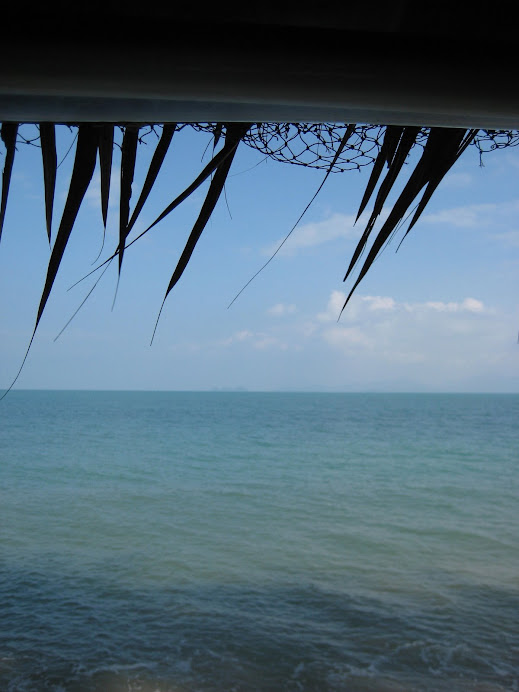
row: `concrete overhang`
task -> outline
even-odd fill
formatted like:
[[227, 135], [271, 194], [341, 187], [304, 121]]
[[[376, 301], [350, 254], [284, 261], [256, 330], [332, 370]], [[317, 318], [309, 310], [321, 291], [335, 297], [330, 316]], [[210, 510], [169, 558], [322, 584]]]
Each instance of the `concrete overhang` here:
[[338, 14], [334, 25], [333, 17], [317, 22], [304, 12], [298, 21], [285, 12], [276, 23], [244, 11], [236, 17], [200, 11], [201, 21], [194, 17], [195, 11], [171, 12], [117, 15], [109, 2], [107, 13], [39, 14], [42, 30], [29, 36], [19, 27], [0, 44], [0, 119], [21, 122], [210, 122], [214, 121], [345, 122], [504, 129], [519, 129], [519, 90], [515, 88], [518, 63], [515, 37], [506, 33], [484, 37], [484, 27], [456, 35], [456, 15], [450, 24], [409, 25], [408, 15], [414, 3], [398, 2], [392, 4], [371, 2], [372, 21], [362, 21], [362, 12]]

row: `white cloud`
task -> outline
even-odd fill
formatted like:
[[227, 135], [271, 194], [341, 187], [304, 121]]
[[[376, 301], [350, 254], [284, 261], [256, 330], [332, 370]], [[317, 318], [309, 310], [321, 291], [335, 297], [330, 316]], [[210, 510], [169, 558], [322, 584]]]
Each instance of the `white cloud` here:
[[243, 330], [236, 332], [226, 339], [221, 342], [223, 345], [231, 345], [232, 343], [241, 342], [245, 341], [253, 337], [253, 333], [248, 330]]
[[[340, 239], [358, 238], [368, 218], [367, 212], [363, 214], [355, 225], [355, 216], [337, 213], [322, 221], [308, 223], [297, 227], [282, 247], [278, 254], [290, 255], [301, 249], [312, 247]], [[264, 254], [271, 255], [279, 248], [282, 238], [264, 250]]]
[[506, 202], [498, 204], [494, 203], [476, 204], [457, 207], [424, 214], [420, 220], [425, 223], [449, 225], [460, 228], [465, 228], [488, 227], [493, 230], [497, 227], [503, 228], [513, 222], [515, 225], [519, 212], [519, 201]]
[[264, 332], [255, 332], [245, 329], [234, 333], [229, 337], [218, 342], [222, 346], [230, 346], [234, 344], [243, 344], [253, 348], [263, 350], [272, 347], [276, 347], [282, 350], [286, 350], [289, 346], [275, 335]]
[[329, 329], [323, 332], [324, 339], [331, 345], [342, 349], [349, 350], [353, 347], [372, 348], [373, 344], [373, 340], [357, 326], [351, 327], [336, 326]]
[[496, 213], [497, 208], [497, 204], [480, 204], [478, 205], [472, 205], [442, 210], [438, 212], [423, 215], [421, 220], [426, 223], [441, 224], [464, 228], [471, 228], [488, 224], [492, 215]]
[[468, 297], [463, 302], [462, 300], [461, 307], [462, 310], [466, 310], [470, 312], [474, 312], [478, 313], [483, 311], [485, 308], [483, 302], [473, 298]]
[[482, 301], [469, 297], [462, 301], [460, 308], [461, 310], [465, 310], [471, 312], [478, 313], [482, 312], [486, 309]]
[[[346, 313], [342, 313], [341, 319], [352, 321], [359, 318], [365, 307], [370, 311], [391, 311], [395, 309], [396, 305], [394, 298], [386, 296], [364, 296], [354, 295], [350, 300], [348, 304]], [[337, 321], [341, 314], [347, 295], [343, 292], [335, 289], [331, 294], [325, 311], [317, 315], [317, 319], [321, 322]]]
[[[510, 381], [519, 381], [519, 351], [515, 318], [499, 311], [473, 296], [450, 300], [400, 301], [390, 296], [354, 295], [338, 323], [337, 319], [347, 295], [339, 289], [330, 293], [324, 310], [310, 315], [298, 310], [290, 320], [267, 320], [257, 329], [245, 328], [234, 332], [229, 338], [206, 346], [228, 349], [233, 364], [247, 364], [256, 372], [263, 372], [267, 366], [283, 383], [297, 371], [297, 379], [289, 380], [299, 388], [312, 385], [342, 389], [412, 390], [421, 388], [436, 391], [462, 391], [490, 388], [506, 372]], [[280, 303], [274, 312], [283, 314], [285, 305]]]
[[[339, 325], [331, 328], [323, 324], [319, 336], [327, 345], [347, 359], [355, 358], [355, 374], [365, 371], [366, 376], [381, 372], [390, 364], [405, 375], [405, 367], [419, 368], [420, 376], [428, 378], [433, 389], [447, 374], [453, 378], [469, 373], [476, 374], [486, 368], [496, 354], [506, 351], [514, 337], [514, 325], [506, 323], [504, 319], [478, 299], [469, 297], [456, 301], [427, 301], [411, 303], [401, 302], [387, 296], [354, 296], [344, 312]], [[342, 305], [346, 295], [340, 291], [333, 291], [329, 299], [326, 311], [317, 315], [318, 322], [329, 322], [333, 314], [337, 320], [337, 307]]]
[[257, 335], [253, 342], [254, 348], [262, 350], [273, 347], [278, 348], [282, 350], [288, 350], [288, 345], [284, 343], [274, 336], [263, 333]]
[[394, 310], [396, 305], [395, 301], [393, 298], [385, 296], [360, 296], [361, 300], [365, 302], [368, 306], [369, 310], [374, 311], [381, 310], [385, 311], [390, 310]]
[[428, 310], [430, 311], [450, 313], [468, 312], [475, 313], [480, 313], [484, 311], [485, 307], [483, 303], [477, 299], [468, 297], [459, 302], [428, 301], [423, 303], [413, 303], [415, 304], [404, 303], [404, 309], [408, 312], [412, 312]]
[[281, 317], [290, 314], [294, 314], [296, 311], [296, 306], [293, 304], [289, 304], [277, 303], [267, 310], [267, 313], [273, 316], [277, 317]]
[[321, 322], [337, 321], [343, 306], [346, 299], [346, 295], [343, 291], [334, 290], [331, 294], [325, 311], [317, 315], [317, 319]]

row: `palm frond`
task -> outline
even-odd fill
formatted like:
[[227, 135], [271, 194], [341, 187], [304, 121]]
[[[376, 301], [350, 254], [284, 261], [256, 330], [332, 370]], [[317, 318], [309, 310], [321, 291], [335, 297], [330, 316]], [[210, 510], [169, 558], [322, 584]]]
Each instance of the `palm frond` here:
[[51, 234], [53, 210], [56, 180], [57, 162], [55, 125], [52, 123], [41, 123], [39, 126], [42, 157], [45, 197], [46, 226], [49, 243], [51, 242]]
[[[403, 165], [416, 141], [420, 128], [410, 127], [387, 127], [384, 140], [379, 156], [376, 161], [366, 189], [356, 221], [357, 221], [373, 193], [381, 173], [384, 163], [389, 167], [386, 176], [382, 182], [375, 200], [374, 208], [359, 242], [354, 252], [344, 278], [345, 282], [353, 270], [364, 251], [371, 233]], [[389, 135], [389, 141], [386, 147], [386, 140]]]
[[114, 126], [110, 124], [105, 124], [100, 127], [99, 136], [99, 160], [100, 164], [101, 192], [101, 207], [104, 229], [106, 231], [108, 209], [110, 192], [114, 139]]
[[[150, 230], [168, 215], [184, 201], [199, 187], [207, 180], [216, 169], [220, 167], [229, 156], [234, 156], [235, 150], [238, 145], [239, 141], [234, 142], [230, 145], [230, 139], [226, 137], [225, 145], [222, 148], [211, 160], [191, 184], [167, 206], [155, 220], [136, 238], [128, 245], [132, 244]], [[231, 130], [242, 132], [241, 139], [244, 136], [250, 127], [250, 123], [233, 123], [228, 125]]]
[[225, 147], [229, 153], [217, 167], [198, 217], [193, 227], [187, 242], [172, 276], [164, 297], [165, 300], [182, 275], [188, 263], [194, 249], [217, 203], [222, 192], [239, 143], [250, 127], [250, 123], [234, 123], [226, 125]]
[[127, 235], [129, 234], [135, 223], [154, 185], [170, 146], [177, 125], [176, 123], [164, 124], [161, 136], [158, 142], [148, 170], [148, 172], [139, 198], [127, 227]]
[[[430, 180], [424, 192], [403, 239], [404, 239], [415, 224], [430, 200], [433, 194], [453, 164], [473, 141], [478, 130], [473, 129], [466, 132], [466, 134], [462, 137], [454, 158], [447, 158], [436, 167], [436, 169], [431, 170]], [[454, 146], [456, 146], [456, 141], [460, 140], [460, 133], [454, 133]]]
[[[384, 207], [415, 145], [423, 147], [421, 154], [371, 246], [343, 308], [392, 236], [404, 221], [412, 217], [402, 241], [416, 224], [444, 176], [471, 143], [477, 143], [480, 153], [519, 144], [519, 134], [514, 131], [491, 131], [391, 125], [387, 126], [271, 123], [189, 123], [195, 130], [211, 133], [213, 140], [213, 156], [194, 180], [168, 204], [149, 226], [129, 243], [128, 238], [156, 182], [175, 133], [187, 125], [175, 123], [164, 124], [135, 207], [130, 217], [130, 207], [138, 150], [143, 124], [131, 123], [118, 126], [124, 131], [121, 148], [121, 187], [119, 203], [119, 238], [115, 252], [93, 271], [105, 267], [117, 256], [120, 274], [125, 250], [147, 233], [189, 197], [206, 181], [210, 180], [209, 187], [198, 216], [174, 270], [164, 296], [159, 316], [168, 296], [182, 276], [221, 195], [239, 144], [243, 142], [275, 159], [326, 170], [324, 178], [287, 237], [299, 223], [332, 172], [357, 169], [370, 163], [373, 167], [358, 209], [357, 222], [375, 194], [373, 209], [346, 271], [345, 280], [349, 278], [367, 247]], [[80, 208], [94, 172], [98, 153], [101, 178], [101, 210], [105, 234], [106, 230], [115, 139], [115, 123], [73, 125], [77, 128], [75, 159], [64, 209], [49, 261], [28, 353], [47, 303]], [[45, 197], [45, 220], [48, 237], [51, 241], [57, 170], [55, 123], [39, 123]], [[5, 149], [0, 208], [0, 239], [4, 222], [17, 142], [33, 143], [35, 139], [25, 140], [17, 123], [3, 122], [0, 133]], [[151, 125], [142, 136], [155, 130]], [[216, 148], [223, 139], [223, 144], [217, 153]], [[299, 150], [294, 144], [299, 136]]]
[[356, 219], [357, 222], [363, 212], [371, 197], [377, 184], [385, 164], [389, 166], [391, 162], [399, 142], [405, 129], [404, 127], [392, 126], [386, 127], [382, 146], [374, 162], [372, 170], [362, 199], [359, 208]]
[[[451, 129], [437, 128], [431, 128], [421, 157], [417, 163], [400, 195], [393, 206], [387, 219], [380, 230], [371, 247], [367, 257], [352, 288], [349, 293], [341, 311], [343, 311], [357, 287], [398, 225], [403, 219], [416, 198], [425, 186], [428, 197], [418, 207], [410, 226], [414, 225], [440, 181], [450, 169], [473, 138], [473, 131], [455, 128]], [[354, 255], [360, 256], [359, 246], [364, 240], [364, 235], [356, 249]], [[349, 275], [353, 266], [350, 262], [350, 267], [346, 275], [345, 280]]]
[[60, 224], [49, 262], [45, 284], [41, 297], [33, 334], [35, 334], [53, 285], [67, 244], [83, 199], [92, 178], [95, 169], [98, 146], [98, 135], [94, 125], [79, 125], [75, 159], [68, 194]]
[[[227, 155], [223, 157], [216, 169], [198, 217], [192, 229], [186, 244], [168, 285], [161, 307], [161, 311], [169, 294], [181, 277], [190, 259], [196, 245], [221, 195], [238, 146], [250, 127], [251, 123], [228, 123], [226, 127], [225, 144], [222, 151], [227, 150]], [[159, 313], [152, 340], [160, 317]]]
[[16, 147], [16, 138], [18, 130], [18, 124], [3, 122], [0, 132], [0, 136], [6, 148], [6, 155], [2, 179], [2, 190], [0, 206], [0, 239], [1, 239], [7, 204], [11, 177]]
[[120, 190], [120, 206], [118, 258], [119, 256], [119, 275], [121, 271], [126, 239], [128, 234], [128, 228], [130, 201], [132, 193], [132, 187], [135, 169], [137, 147], [138, 141], [139, 127], [127, 126], [124, 133], [122, 145], [120, 179], [121, 177]]

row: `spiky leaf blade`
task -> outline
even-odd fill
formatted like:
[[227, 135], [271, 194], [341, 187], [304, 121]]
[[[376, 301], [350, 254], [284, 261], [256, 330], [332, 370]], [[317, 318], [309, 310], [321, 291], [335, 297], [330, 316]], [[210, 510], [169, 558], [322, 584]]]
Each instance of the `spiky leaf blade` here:
[[[231, 145], [229, 138], [226, 138], [225, 144], [220, 151], [216, 154], [192, 183], [166, 207], [160, 215], [136, 238], [132, 242], [132, 243], [141, 237], [162, 220], [176, 208], [196, 190], [201, 185], [208, 179], [211, 175], [229, 156], [233, 155], [238, 142]], [[242, 132], [240, 139], [246, 134], [251, 125], [250, 123], [234, 123], [228, 127], [237, 128], [236, 132]]]
[[382, 212], [385, 203], [407, 158], [416, 142], [416, 138], [422, 128], [409, 126], [402, 128], [402, 132], [396, 148], [388, 152], [388, 170], [386, 175], [379, 188], [375, 201], [373, 211], [367, 223], [366, 228], [350, 262], [348, 269], [344, 278], [346, 280], [356, 265], [364, 251], [368, 240], [379, 216]]
[[95, 169], [98, 145], [98, 137], [94, 126], [86, 124], [79, 126], [75, 158], [68, 194], [60, 224], [49, 262], [46, 279], [40, 302], [33, 334], [35, 334], [53, 285], [67, 244], [84, 196], [90, 183]]
[[[382, 172], [384, 165], [388, 164], [390, 171], [396, 150], [406, 129], [405, 127], [387, 126], [382, 147], [375, 161], [355, 222], [359, 219], [373, 193]], [[356, 247], [345, 275], [344, 279], [345, 281], [356, 265], [366, 246], [367, 242], [375, 224], [378, 214], [374, 211], [371, 215], [360, 239]]]
[[128, 225], [127, 233], [129, 233], [133, 227], [154, 185], [170, 146], [177, 124], [175, 123], [164, 124], [161, 136], [158, 142], [150, 164], [146, 178], [140, 195]]
[[0, 136], [6, 148], [6, 155], [2, 179], [2, 188], [0, 208], [0, 239], [1, 239], [7, 204], [9, 190], [12, 171], [14, 160], [16, 145], [16, 140], [18, 129], [18, 123], [3, 122], [1, 127]]
[[139, 127], [127, 126], [124, 133], [122, 145], [121, 164], [120, 205], [119, 234], [119, 275], [121, 270], [125, 246], [126, 239], [129, 233], [128, 229], [129, 211], [135, 167]]
[[405, 128], [397, 126], [387, 126], [385, 132], [382, 146], [376, 158], [357, 214], [356, 221], [359, 219], [373, 193], [382, 172], [385, 163], [389, 163], [392, 159], [403, 132]]
[[[124, 247], [127, 249], [146, 234], [184, 201], [204, 183], [211, 175], [231, 154], [233, 150], [224, 146], [211, 160], [193, 182], [165, 208], [161, 214], [143, 231], [135, 238]], [[97, 271], [110, 262], [119, 254], [120, 251], [118, 247], [115, 252], [97, 267], [82, 278], [80, 281], [84, 280], [93, 273]]]
[[226, 129], [225, 147], [230, 149], [230, 153], [217, 168], [198, 217], [193, 227], [188, 240], [169, 283], [164, 299], [165, 300], [170, 292], [181, 277], [187, 265], [195, 247], [215, 207], [222, 192], [239, 143], [251, 125], [238, 123], [236, 124], [227, 124]]
[[110, 124], [104, 124], [99, 129], [99, 157], [100, 167], [101, 189], [101, 209], [104, 227], [106, 230], [109, 201], [111, 178], [113, 156], [114, 134], [114, 126]]
[[403, 238], [405, 238], [418, 220], [433, 194], [449, 170], [474, 139], [478, 131], [477, 129], [469, 130], [453, 130], [449, 131], [453, 134], [454, 142], [455, 152], [443, 162], [439, 166], [432, 176], [423, 194], [407, 230]]
[[366, 274], [396, 227], [402, 220], [410, 207], [420, 192], [435, 176], [438, 170], [443, 166], [446, 173], [456, 159], [458, 148], [449, 150], [449, 143], [452, 143], [452, 131], [441, 128], [431, 128], [424, 150], [403, 190], [394, 205], [387, 219], [375, 239], [362, 268], [342, 308], [343, 311], [355, 290]]
[[404, 128], [402, 135], [388, 165], [388, 170], [386, 175], [380, 186], [375, 202], [373, 212], [373, 223], [380, 215], [384, 205], [400, 173], [403, 166], [413, 147], [416, 143], [416, 139], [422, 128], [409, 126]]
[[227, 123], [226, 128], [225, 144], [222, 151], [227, 150], [227, 154], [221, 161], [216, 170], [198, 217], [192, 229], [186, 244], [168, 285], [157, 320], [152, 338], [153, 339], [164, 304], [169, 294], [181, 277], [191, 257], [195, 247], [215, 207], [222, 192], [238, 146], [250, 127], [251, 123]]
[[223, 129], [223, 123], [217, 123], [216, 127], [214, 131], [213, 149], [213, 153], [216, 148], [222, 135]]
[[46, 225], [49, 244], [51, 241], [51, 236], [53, 209], [56, 182], [57, 162], [55, 125], [52, 123], [40, 123], [39, 127], [43, 170], [45, 198]]

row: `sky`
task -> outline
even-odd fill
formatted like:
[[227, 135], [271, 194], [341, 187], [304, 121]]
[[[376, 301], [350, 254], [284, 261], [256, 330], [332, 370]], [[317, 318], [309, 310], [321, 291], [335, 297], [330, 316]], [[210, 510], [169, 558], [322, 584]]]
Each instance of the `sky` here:
[[[208, 188], [203, 187], [126, 252], [116, 298], [117, 266], [111, 266], [67, 329], [55, 339], [91, 289], [97, 274], [70, 288], [95, 267], [103, 236], [99, 197], [99, 172], [95, 173], [63, 259], [62, 265], [30, 352], [15, 389], [245, 390], [258, 391], [519, 392], [519, 147], [485, 154], [482, 167], [475, 147], [469, 147], [436, 192], [421, 219], [396, 252], [401, 235], [387, 247], [358, 288], [343, 314], [339, 313], [354, 280], [342, 281], [367, 216], [354, 223], [370, 169], [331, 175], [307, 214], [276, 256], [231, 306], [232, 299], [273, 253], [294, 224], [323, 179], [323, 172], [271, 161], [242, 145], [239, 149], [222, 197], [183, 276], [165, 303], [152, 346], [151, 338], [168, 283]], [[0, 388], [9, 386], [19, 369], [31, 337], [50, 253], [45, 227], [41, 150], [31, 145], [18, 146], [0, 251]], [[163, 170], [131, 237], [145, 229], [210, 159], [209, 135], [187, 129], [175, 135]], [[109, 256], [118, 243], [118, 160], [116, 156], [107, 233], [101, 259]], [[66, 196], [74, 150], [59, 167], [53, 227], [56, 232]], [[136, 201], [153, 151], [152, 139], [139, 147], [134, 193]], [[64, 127], [58, 136], [58, 161], [64, 156], [73, 139]]]

